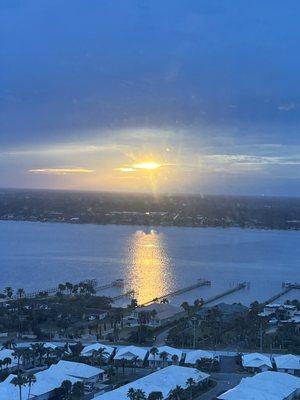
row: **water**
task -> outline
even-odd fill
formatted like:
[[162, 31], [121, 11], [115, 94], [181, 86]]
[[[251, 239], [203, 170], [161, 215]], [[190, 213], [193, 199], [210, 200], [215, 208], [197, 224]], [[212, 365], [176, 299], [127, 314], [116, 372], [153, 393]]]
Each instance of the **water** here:
[[[247, 304], [255, 300], [264, 300], [280, 290], [283, 281], [300, 282], [300, 270], [298, 264], [300, 257], [300, 232], [292, 231], [276, 231], [211, 228], [183, 228], [161, 227], [154, 230], [131, 226], [106, 226], [19, 222], [0, 222], [0, 287], [11, 286], [15, 288], [23, 287], [26, 291], [53, 287], [64, 281], [78, 282], [83, 279], [94, 278], [103, 284], [122, 277], [126, 283], [125, 290], [134, 289], [139, 302], [147, 301], [181, 287], [194, 283], [199, 278], [212, 280], [212, 287], [199, 288], [172, 299], [172, 303], [179, 304], [184, 300], [192, 302], [196, 298], [207, 298], [242, 281], [250, 282], [250, 287], [225, 298], [227, 302], [240, 301]], [[104, 294], [115, 294], [117, 290], [107, 290]], [[299, 297], [299, 291], [293, 291], [292, 298]], [[124, 299], [125, 305], [130, 300]]]

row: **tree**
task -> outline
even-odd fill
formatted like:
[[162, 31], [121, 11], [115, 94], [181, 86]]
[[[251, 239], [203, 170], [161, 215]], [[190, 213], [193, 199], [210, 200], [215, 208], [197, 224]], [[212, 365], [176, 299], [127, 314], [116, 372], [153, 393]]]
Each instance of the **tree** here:
[[73, 287], [73, 284], [69, 282], [66, 282], [65, 285], [66, 290], [68, 290], [69, 294], [70, 295], [71, 295]]
[[64, 291], [65, 293], [66, 287], [65, 285], [61, 283], [61, 284], [58, 285], [59, 294], [60, 292], [62, 295]]
[[164, 351], [160, 353], [159, 356], [161, 360], [162, 358], [163, 364], [164, 366], [168, 358], [168, 353]]
[[150, 349], [150, 353], [153, 357], [154, 361], [154, 365], [155, 365], [155, 361], [156, 357], [159, 353], [159, 349], [158, 351], [157, 347], [153, 346], [155, 347], [153, 347]]
[[5, 294], [7, 298], [11, 299], [13, 296], [13, 289], [10, 287], [6, 287], [4, 290], [4, 294]]
[[158, 391], [154, 391], [150, 393], [148, 397], [148, 400], [163, 400], [163, 396], [162, 392]]
[[194, 379], [192, 378], [188, 378], [186, 382], [186, 384], [188, 388], [190, 395], [191, 400], [193, 397], [193, 387], [194, 387], [196, 383]]
[[32, 384], [34, 384], [36, 382], [36, 378], [34, 374], [30, 373], [31, 374], [28, 374], [26, 378], [27, 382], [25, 383], [27, 383], [29, 387], [28, 394], [28, 400], [30, 399], [31, 390]]
[[129, 400], [135, 400], [136, 398], [135, 393], [135, 389], [131, 388], [130, 387], [127, 393], [127, 396]]
[[19, 288], [17, 291], [17, 295], [19, 299], [20, 299], [25, 296], [25, 292], [23, 288]]
[[66, 399], [70, 399], [70, 397], [72, 389], [72, 384], [70, 380], [64, 380], [61, 385], [61, 389], [62, 393], [65, 398]]
[[169, 394], [169, 398], [173, 400], [180, 400], [184, 393], [184, 389], [180, 386], [178, 385], [172, 390], [171, 390]]
[[6, 366], [6, 369], [8, 369], [8, 366], [11, 364], [12, 360], [10, 357], [5, 357], [2, 362], [3, 366]]
[[11, 384], [12, 384], [19, 387], [19, 399], [22, 400], [22, 387], [27, 385], [27, 379], [24, 377], [19, 373], [18, 374], [18, 375], [12, 379]]
[[4, 342], [1, 348], [2, 350], [5, 349], [15, 349], [16, 347], [16, 342], [15, 344], [14, 340], [9, 340], [5, 342]]
[[72, 394], [71, 399], [74, 400], [80, 400], [84, 398], [84, 386], [83, 382], [77, 381], [79, 382], [75, 382], [72, 389]]
[[177, 364], [179, 359], [179, 357], [175, 354], [173, 354], [171, 358], [173, 363], [173, 364]]
[[146, 396], [145, 392], [140, 389], [137, 389], [136, 392], [136, 400], [145, 400], [147, 399]]

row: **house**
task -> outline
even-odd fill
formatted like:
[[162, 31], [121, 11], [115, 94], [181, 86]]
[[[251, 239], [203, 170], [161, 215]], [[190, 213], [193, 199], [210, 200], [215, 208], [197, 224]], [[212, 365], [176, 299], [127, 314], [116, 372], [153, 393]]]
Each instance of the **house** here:
[[95, 343], [90, 345], [83, 347], [85, 348], [81, 351], [81, 355], [86, 357], [90, 357], [93, 356], [94, 352], [96, 351], [96, 352], [100, 350], [100, 349], [104, 349], [102, 356], [104, 360], [108, 360], [111, 356], [113, 356], [115, 352], [115, 348], [108, 346], [104, 344], [99, 343]]
[[212, 352], [201, 350], [193, 350], [188, 352], [187, 351], [184, 363], [190, 365], [194, 365], [196, 364], [198, 360], [211, 360], [217, 359]]
[[[35, 373], [36, 381], [37, 382], [33, 383], [30, 389], [30, 398], [34, 398], [34, 400], [47, 400], [52, 398], [55, 394], [56, 389], [60, 387], [63, 381], [68, 379], [73, 384], [80, 380], [75, 378], [66, 376], [64, 373], [58, 371], [54, 372], [47, 368], [47, 370]], [[20, 400], [19, 387], [11, 383], [15, 375], [9, 375], [4, 381], [0, 383], [0, 399], [11, 400]], [[29, 386], [22, 386], [22, 398], [27, 399], [29, 395]]]
[[265, 304], [263, 312], [258, 315], [263, 316], [276, 316], [278, 320], [279, 319], [288, 319], [292, 318], [297, 310], [296, 306], [287, 304], [271, 303], [266, 305]]
[[140, 389], [148, 396], [152, 392], [162, 392], [164, 400], [168, 398], [168, 394], [178, 385], [185, 389], [187, 388], [187, 380], [190, 378], [194, 379], [195, 383], [199, 385], [206, 385], [209, 380], [209, 375], [202, 372], [196, 369], [172, 365], [157, 371], [151, 374], [125, 385], [117, 389], [104, 394], [95, 398], [94, 400], [128, 400], [127, 393], [131, 387], [135, 390]]
[[243, 378], [239, 385], [232, 389], [220, 395], [217, 399], [224, 400], [295, 400], [300, 393], [300, 378], [284, 373], [267, 371], [268, 372], [263, 372], [249, 378]]
[[292, 355], [293, 354], [288, 354], [286, 355], [282, 355], [274, 357], [274, 362], [276, 366], [277, 371], [280, 372], [284, 372], [298, 376], [300, 376], [300, 356]]
[[104, 380], [104, 375], [105, 371], [102, 369], [82, 363], [61, 360], [56, 364], [52, 365], [47, 371], [54, 374], [62, 373], [66, 376], [76, 378], [86, 383], [90, 383], [101, 382]]
[[137, 364], [142, 365], [146, 359], [148, 355], [148, 351], [142, 348], [136, 346], [130, 345], [132, 346], [128, 346], [121, 348], [119, 348], [114, 357], [114, 361], [118, 363], [122, 360], [131, 361], [136, 361]]
[[160, 303], [154, 303], [143, 307], [139, 307], [134, 310], [131, 316], [127, 320], [127, 324], [131, 326], [139, 325], [137, 324], [141, 323], [151, 327], [156, 327], [163, 326], [180, 318], [186, 314], [181, 308], [174, 306], [170, 304]]
[[256, 373], [257, 372], [262, 372], [270, 370], [273, 368], [271, 361], [269, 357], [262, 354], [256, 353], [251, 353], [242, 356], [242, 362], [243, 368], [250, 372]]
[[218, 318], [223, 322], [228, 323], [232, 322], [238, 317], [245, 314], [248, 310], [249, 309], [245, 306], [239, 303], [228, 304], [226, 303], [220, 303], [212, 307], [202, 307], [197, 313], [198, 316], [203, 320], [207, 320], [214, 314], [218, 315]]
[[[149, 366], [158, 367], [174, 364], [179, 364], [183, 357], [183, 352], [180, 350], [167, 346], [158, 347], [158, 354], [156, 355], [150, 353], [148, 357], [149, 365]], [[164, 355], [167, 357], [162, 357]]]

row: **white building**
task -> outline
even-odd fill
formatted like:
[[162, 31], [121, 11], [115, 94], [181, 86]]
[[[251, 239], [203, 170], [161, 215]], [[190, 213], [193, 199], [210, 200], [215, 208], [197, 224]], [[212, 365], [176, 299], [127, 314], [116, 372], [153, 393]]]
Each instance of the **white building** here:
[[114, 357], [114, 361], [126, 360], [127, 361], [133, 361], [135, 360], [138, 364], [142, 365], [148, 355], [148, 351], [142, 348], [136, 346], [130, 345], [132, 346], [128, 346], [119, 349]]
[[272, 363], [269, 357], [259, 353], [251, 353], [242, 356], [242, 362], [243, 368], [250, 372], [262, 372], [270, 370], [273, 368]]
[[132, 382], [117, 389], [97, 397], [93, 400], [128, 400], [127, 393], [130, 388], [136, 389], [141, 389], [147, 396], [154, 391], [161, 392], [166, 399], [171, 390], [173, 390], [178, 385], [185, 389], [187, 386], [187, 379], [193, 378], [196, 383], [201, 384], [205, 384], [209, 379], [209, 375], [199, 371], [199, 370], [191, 368], [172, 365], [155, 372], [142, 378]]
[[209, 360], [218, 359], [218, 357], [215, 357], [213, 353], [208, 351], [202, 350], [193, 350], [186, 353], [185, 361], [185, 364], [194, 365], [195, 365], [198, 360]]
[[289, 400], [296, 399], [300, 392], [300, 379], [291, 375], [283, 373], [267, 371], [267, 372], [260, 373], [250, 378], [243, 378], [239, 385], [223, 394], [219, 395], [218, 399], [223, 400]]
[[50, 373], [57, 374], [61, 373], [69, 377], [77, 378], [77, 380], [81, 380], [85, 383], [89, 382], [93, 383], [96, 382], [100, 382], [104, 380], [104, 375], [105, 371], [102, 369], [82, 363], [61, 360], [56, 364], [52, 365], [47, 371]]
[[[173, 348], [169, 346], [162, 346], [157, 348], [159, 354], [155, 355], [154, 355], [150, 353], [148, 357], [149, 365], [158, 367], [159, 366], [164, 366], [173, 364], [177, 364], [181, 361], [183, 356], [183, 352], [180, 350]], [[163, 358], [162, 355], [164, 353], [166, 354], [166, 358]]]
[[10, 359], [11, 361], [9, 364], [5, 365], [2, 366], [3, 369], [7, 369], [6, 368], [10, 371], [14, 371], [17, 367], [17, 358], [13, 355], [14, 351], [15, 350], [9, 349], [3, 349], [1, 350], [0, 351], [0, 359], [2, 362], [6, 359]]
[[99, 351], [100, 348], [104, 349], [103, 358], [107, 360], [108, 359], [112, 356], [115, 351], [115, 348], [108, 346], [104, 344], [99, 343], [95, 343], [90, 345], [84, 347], [84, 348], [81, 352], [81, 354], [82, 356], [91, 357], [95, 351]]
[[134, 310], [131, 316], [126, 320], [130, 326], [134, 326], [139, 324], [139, 320], [141, 320], [143, 324], [152, 327], [156, 327], [163, 326], [178, 319], [182, 317], [185, 313], [182, 309], [173, 305], [166, 303], [153, 303], [143, 307], [139, 307]]
[[298, 356], [289, 354], [287, 355], [282, 355], [274, 357], [274, 362], [276, 366], [278, 372], [284, 372], [299, 376], [300, 376], [300, 356]]

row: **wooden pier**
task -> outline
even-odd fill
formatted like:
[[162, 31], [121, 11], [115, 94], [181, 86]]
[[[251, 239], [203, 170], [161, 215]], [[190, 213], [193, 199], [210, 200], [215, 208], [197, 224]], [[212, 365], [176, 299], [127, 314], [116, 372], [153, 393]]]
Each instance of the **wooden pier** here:
[[227, 296], [231, 294], [247, 287], [248, 286], [247, 282], [243, 282], [236, 285], [236, 286], [230, 289], [220, 293], [207, 299], [203, 301], [202, 306], [204, 306], [222, 298]]
[[131, 290], [129, 291], [128, 291], [119, 295], [112, 297], [111, 297], [113, 301], [115, 301], [125, 297], [129, 297], [133, 296], [135, 292], [133, 291], [135, 290]]
[[198, 279], [198, 281], [194, 284], [168, 293], [164, 295], [158, 297], [139, 305], [140, 306], [145, 306], [155, 302], [158, 302], [163, 299], [170, 297], [176, 296], [190, 291], [203, 286], [209, 286], [211, 285], [211, 281], [202, 279]]
[[283, 284], [284, 289], [270, 298], [263, 302], [264, 305], [272, 303], [276, 300], [293, 290], [298, 289], [300, 289], [300, 284], [296, 283], [286, 283], [288, 284]]
[[124, 286], [124, 280], [122, 279], [117, 279], [108, 284], [100, 286], [96, 286], [95, 289], [97, 292], [100, 291], [111, 288], [115, 287], [116, 288], [123, 288]]

